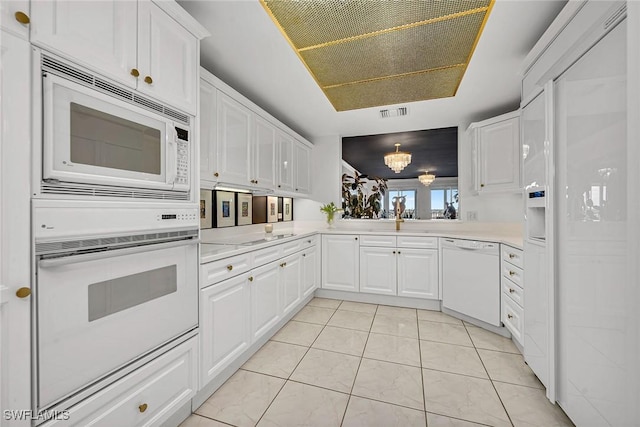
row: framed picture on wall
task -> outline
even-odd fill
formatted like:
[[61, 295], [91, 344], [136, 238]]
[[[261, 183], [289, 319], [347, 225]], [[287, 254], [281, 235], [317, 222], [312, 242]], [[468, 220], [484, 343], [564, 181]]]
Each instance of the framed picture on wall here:
[[244, 193], [237, 193], [237, 225], [248, 225], [252, 224], [253, 213], [252, 212], [252, 202], [253, 198], [252, 194]]
[[292, 221], [293, 219], [293, 199], [291, 198], [285, 198], [287, 197], [283, 198], [283, 221]]
[[204, 229], [213, 227], [212, 214], [212, 197], [213, 195], [211, 190], [200, 190], [200, 228]]
[[214, 227], [218, 228], [235, 226], [236, 221], [236, 212], [235, 193], [226, 191], [215, 191], [214, 196], [215, 210]]

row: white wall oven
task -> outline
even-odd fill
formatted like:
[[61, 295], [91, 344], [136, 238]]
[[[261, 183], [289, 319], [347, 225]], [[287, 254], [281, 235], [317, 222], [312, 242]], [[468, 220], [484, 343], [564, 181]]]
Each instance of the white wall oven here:
[[[154, 228], [137, 232], [113, 233], [108, 218], [111, 213], [106, 209], [88, 224], [88, 230], [96, 223], [103, 222], [105, 231], [99, 235], [84, 233], [69, 237], [59, 237], [61, 228], [70, 227], [87, 213], [73, 208], [53, 214], [54, 207], [34, 212], [36, 289], [34, 311], [36, 358], [34, 365], [36, 384], [36, 409], [64, 409], [130, 372], [143, 362], [164, 352], [178, 340], [197, 331], [198, 313], [197, 295], [198, 289], [197, 216], [186, 209], [168, 209], [156, 220], [157, 213], [151, 209], [138, 211], [139, 217], [147, 216], [158, 223]], [[53, 235], [47, 227], [59, 233]]]
[[188, 199], [192, 181], [193, 145], [193, 134], [190, 127], [191, 117], [140, 95], [131, 89], [120, 86], [40, 51], [37, 55], [41, 65], [42, 113], [41, 192], [67, 195], [172, 199]]

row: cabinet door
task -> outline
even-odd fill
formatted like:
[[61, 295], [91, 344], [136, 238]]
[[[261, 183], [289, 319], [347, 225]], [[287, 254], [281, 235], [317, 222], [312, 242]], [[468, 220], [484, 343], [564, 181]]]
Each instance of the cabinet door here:
[[302, 255], [298, 253], [284, 259], [281, 263], [281, 278], [282, 300], [282, 313], [285, 315], [295, 308], [301, 299], [302, 259]]
[[250, 145], [252, 115], [251, 111], [222, 92], [218, 92], [217, 118], [217, 152], [218, 180], [227, 183], [232, 183], [246, 186], [251, 184], [249, 174], [251, 154]]
[[517, 191], [520, 186], [520, 159], [519, 136], [519, 116], [514, 118], [484, 126], [478, 129], [479, 170], [480, 192], [505, 191]]
[[523, 173], [524, 179], [523, 186], [526, 188], [532, 186], [542, 186], [546, 185], [546, 171], [545, 140], [547, 140], [547, 128], [549, 127], [545, 119], [546, 114], [545, 101], [546, 93], [542, 92], [532, 101], [522, 109], [521, 121], [523, 141], [522, 140], [523, 160]]
[[359, 288], [359, 243], [357, 235], [322, 235], [322, 288], [329, 289], [358, 292]]
[[396, 258], [396, 248], [372, 247], [360, 247], [360, 284], [359, 288], [360, 292], [374, 293], [378, 294], [393, 295], [397, 295], [396, 281], [397, 283]]
[[471, 156], [470, 163], [470, 170], [469, 189], [471, 195], [477, 195], [479, 190], [478, 163], [479, 165], [478, 144], [478, 132], [476, 128], [472, 128], [468, 130], [468, 138], [470, 142], [470, 152]]
[[302, 283], [302, 298], [306, 298], [310, 294], [317, 288], [319, 287], [320, 265], [317, 247], [313, 246], [302, 253], [303, 272]]
[[439, 299], [438, 284], [438, 251], [433, 249], [398, 249], [398, 295], [409, 297], [431, 299]]
[[138, 67], [140, 74], [138, 85], [140, 91], [192, 115], [196, 115], [197, 86], [198, 88], [197, 69], [199, 63], [197, 38], [149, 0], [139, 0], [138, 5]]
[[303, 195], [309, 194], [311, 190], [310, 185], [311, 153], [311, 149], [308, 147], [299, 143], [296, 143], [295, 148], [295, 166], [296, 172], [295, 176], [294, 191]]
[[76, 1], [50, 0], [50, 1], [31, 1], [31, 40], [33, 44], [62, 55], [97, 72], [135, 88], [137, 79], [131, 74], [131, 70], [137, 68], [137, 3], [133, 1], [106, 0], [102, 1]]
[[217, 105], [217, 91], [215, 87], [202, 79], [200, 85], [200, 115], [199, 119], [200, 127], [200, 173], [201, 181], [215, 182], [217, 179], [214, 174], [216, 173], [216, 134], [217, 129], [216, 122], [217, 117], [216, 113]]
[[251, 277], [254, 279], [250, 282], [251, 304], [251, 330], [252, 342], [255, 342], [280, 320], [279, 283], [280, 269], [279, 262], [275, 262], [256, 269], [251, 272]]
[[24, 16], [29, 17], [29, 0], [4, 0], [0, 2], [0, 28], [5, 31], [7, 31], [25, 40], [29, 40], [29, 24], [20, 22], [18, 18], [22, 19]]
[[200, 291], [200, 326], [201, 348], [201, 378], [200, 387], [203, 387], [250, 345], [250, 335], [249, 324], [250, 318], [249, 305], [250, 299], [247, 273], [205, 288]]
[[274, 189], [276, 185], [276, 173], [275, 169], [276, 157], [276, 127], [261, 117], [256, 115], [254, 118], [254, 135], [255, 135], [253, 151], [253, 170], [250, 178], [256, 181], [254, 185], [263, 188]]
[[279, 151], [277, 168], [278, 176], [278, 180], [277, 189], [284, 191], [293, 191], [293, 154], [294, 140], [288, 135], [278, 130], [278, 153]]

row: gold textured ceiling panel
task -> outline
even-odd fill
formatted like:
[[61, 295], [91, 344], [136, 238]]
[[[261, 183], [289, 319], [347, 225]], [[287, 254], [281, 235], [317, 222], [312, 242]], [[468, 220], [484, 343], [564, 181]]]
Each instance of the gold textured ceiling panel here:
[[265, 6], [277, 20], [280, 26], [284, 28], [293, 46], [298, 49], [378, 31], [429, 20], [474, 9], [485, 8], [490, 5], [490, 0], [313, 0], [262, 0]]
[[402, 74], [465, 63], [473, 46], [486, 12], [480, 12], [430, 24], [413, 27], [402, 31], [395, 31], [342, 43], [301, 51], [300, 55], [315, 75], [318, 83], [323, 87], [382, 77]]
[[462, 65], [443, 69], [391, 78], [382, 79], [348, 85], [337, 86], [325, 89], [326, 94], [337, 111], [344, 111], [372, 107], [376, 106], [418, 101], [426, 99], [434, 99], [454, 96], [465, 69]]

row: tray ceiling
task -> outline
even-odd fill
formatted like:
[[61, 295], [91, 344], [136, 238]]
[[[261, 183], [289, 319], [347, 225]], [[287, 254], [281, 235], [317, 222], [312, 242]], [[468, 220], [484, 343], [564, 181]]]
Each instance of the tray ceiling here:
[[494, 2], [490, 0], [426, 1], [421, 0], [393, 1], [380, 0], [358, 1], [331, 0], [321, 1], [299, 1], [261, 0], [262, 5], [288, 41], [336, 110], [343, 111], [400, 103], [450, 97], [455, 96]]

